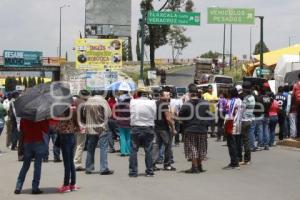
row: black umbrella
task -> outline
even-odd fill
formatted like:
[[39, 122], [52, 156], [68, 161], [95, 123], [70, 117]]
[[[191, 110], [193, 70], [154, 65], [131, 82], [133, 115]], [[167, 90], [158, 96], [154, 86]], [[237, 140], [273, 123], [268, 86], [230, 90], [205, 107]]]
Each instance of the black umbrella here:
[[35, 121], [40, 121], [56, 117], [62, 114], [69, 108], [72, 102], [72, 98], [69, 87], [64, 84], [60, 83], [48, 83], [44, 84], [41, 84], [29, 89], [23, 94], [14, 102], [14, 106], [16, 111], [16, 115], [21, 118], [23, 118]]

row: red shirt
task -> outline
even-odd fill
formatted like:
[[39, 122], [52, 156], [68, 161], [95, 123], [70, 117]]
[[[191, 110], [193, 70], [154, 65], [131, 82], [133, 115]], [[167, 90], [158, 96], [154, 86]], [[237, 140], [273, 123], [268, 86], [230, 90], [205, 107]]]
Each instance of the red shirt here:
[[43, 141], [43, 133], [47, 133], [48, 131], [49, 125], [49, 121], [47, 120], [36, 122], [29, 120], [25, 119], [21, 119], [20, 126], [20, 131], [21, 129], [22, 136], [24, 143], [32, 143], [39, 142]]
[[274, 99], [272, 104], [269, 110], [269, 115], [270, 117], [275, 116], [279, 115], [278, 114], [279, 109], [279, 105], [278, 101]]

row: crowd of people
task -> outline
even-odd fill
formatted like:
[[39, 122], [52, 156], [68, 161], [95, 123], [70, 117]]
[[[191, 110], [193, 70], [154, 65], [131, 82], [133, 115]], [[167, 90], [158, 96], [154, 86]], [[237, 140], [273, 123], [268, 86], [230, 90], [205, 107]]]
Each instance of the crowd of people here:
[[[160, 92], [158, 100], [151, 100], [147, 91], [139, 90], [134, 94], [127, 91], [118, 91], [116, 95], [111, 94], [105, 95], [105, 91], [91, 92], [82, 89], [79, 95], [74, 97], [72, 105], [62, 115], [38, 122], [17, 117], [14, 107], [14, 101], [18, 96], [17, 92], [6, 98], [0, 106], [0, 132], [6, 125], [7, 139], [7, 146], [14, 150], [18, 150], [18, 159], [23, 162], [17, 181], [14, 193], [20, 194], [32, 160], [34, 160], [34, 171], [32, 185], [32, 194], [41, 194], [39, 187], [42, 163], [49, 161], [49, 143], [52, 139], [53, 146], [54, 162], [63, 162], [64, 168], [64, 177], [62, 186], [57, 191], [62, 193], [78, 190], [76, 179], [76, 171], [83, 171], [88, 175], [92, 174], [95, 170], [94, 160], [96, 147], [100, 147], [100, 175], [111, 175], [115, 172], [108, 167], [108, 152], [115, 153], [117, 146], [114, 142], [119, 141], [120, 153], [121, 157], [129, 157], [129, 177], [138, 177], [138, 152], [140, 147], [144, 147], [145, 155], [146, 177], [153, 177], [156, 170], [176, 171], [174, 165], [173, 140], [177, 146], [180, 141], [180, 134], [184, 145], [184, 153], [186, 158], [191, 164], [191, 168], [184, 172], [191, 174], [196, 174], [204, 172], [203, 163], [206, 159], [208, 147], [208, 133], [210, 127], [211, 137], [217, 137], [217, 141], [227, 141], [230, 163], [223, 169], [240, 169], [240, 165], [251, 165], [251, 153], [260, 150], [267, 150], [275, 145], [275, 131], [277, 123], [279, 124], [279, 140], [286, 138], [299, 138], [300, 112], [300, 74], [298, 83], [292, 86], [279, 87], [276, 96], [271, 90], [267, 83], [260, 88], [253, 87], [250, 82], [245, 81], [240, 85], [230, 88], [229, 92], [214, 96], [210, 85], [207, 92], [199, 91], [195, 84], [190, 84], [186, 95], [178, 99], [171, 98], [170, 91], [166, 88]], [[86, 149], [86, 160], [83, 164], [83, 153]], [[215, 125], [217, 125], [217, 133], [215, 136]], [[163, 164], [163, 168], [158, 168], [159, 164]]]

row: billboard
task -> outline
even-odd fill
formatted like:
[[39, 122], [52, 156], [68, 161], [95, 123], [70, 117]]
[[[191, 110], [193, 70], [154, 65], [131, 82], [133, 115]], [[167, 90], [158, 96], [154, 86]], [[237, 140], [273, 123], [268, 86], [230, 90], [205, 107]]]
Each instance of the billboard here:
[[43, 60], [43, 56], [42, 52], [34, 51], [22, 51], [8, 50], [4, 50], [3, 56], [4, 62], [4, 66], [7, 67], [38, 67], [42, 66]]
[[86, 86], [88, 90], [104, 90], [112, 83], [118, 81], [118, 72], [106, 71], [97, 72], [89, 71], [90, 72], [86, 72]]
[[83, 39], [78, 39], [75, 41], [76, 53], [76, 68], [81, 69], [101, 70], [108, 69], [112, 69], [117, 70], [122, 67], [122, 40], [116, 39], [96, 39], [87, 38]]
[[131, 37], [131, 0], [86, 0], [85, 21], [85, 37], [104, 35], [113, 35], [121, 37]]

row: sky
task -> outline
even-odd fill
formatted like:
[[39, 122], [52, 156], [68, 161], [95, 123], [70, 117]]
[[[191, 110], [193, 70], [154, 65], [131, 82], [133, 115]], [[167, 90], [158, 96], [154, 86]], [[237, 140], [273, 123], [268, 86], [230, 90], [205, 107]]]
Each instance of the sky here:
[[[71, 6], [67, 8], [63, 8], [62, 21], [62, 56], [67, 51], [70, 59], [74, 61], [74, 42], [79, 36], [80, 30], [83, 34], [85, 18], [85, 0], [0, 0], [0, 54], [5, 50], [19, 50], [42, 51], [45, 56], [57, 56], [59, 43], [59, 7], [65, 4], [70, 4]], [[233, 8], [255, 8], [257, 15], [262, 15], [265, 17], [264, 30], [264, 39], [267, 46], [272, 50], [288, 46], [290, 35], [292, 44], [300, 43], [300, 28], [299, 24], [300, 18], [299, 10], [300, 6], [300, 1], [296, 0], [194, 0], [195, 4], [194, 10], [201, 13], [201, 26], [193, 27], [187, 27], [186, 34], [193, 40], [183, 52], [182, 58], [193, 58], [202, 54], [210, 50], [222, 52], [223, 42], [223, 25], [215, 25], [207, 24], [207, 8], [213, 6]], [[260, 29], [258, 19], [254, 25], [233, 25], [233, 54], [238, 56], [247, 55], [249, 58], [250, 50], [250, 27], [252, 26], [253, 34], [253, 50], [255, 45], [259, 40]], [[133, 48], [135, 48], [135, 42], [138, 20], [140, 17], [139, 4], [141, 0], [132, 0], [132, 28]], [[156, 58], [171, 58], [171, 47], [167, 45], [158, 49], [156, 53]], [[226, 52], [229, 52], [229, 25], [227, 31]], [[165, 0], [153, 0], [157, 2], [155, 7], [159, 7]], [[135, 57], [135, 49], [133, 49], [133, 56]], [[150, 51], [146, 48], [146, 55]]]

